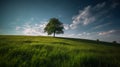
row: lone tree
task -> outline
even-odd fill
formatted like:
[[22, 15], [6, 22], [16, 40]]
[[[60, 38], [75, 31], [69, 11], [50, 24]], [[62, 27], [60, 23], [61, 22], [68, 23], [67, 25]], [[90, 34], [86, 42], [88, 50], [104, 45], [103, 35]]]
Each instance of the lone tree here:
[[47, 32], [49, 36], [50, 35], [53, 34], [53, 37], [55, 37], [55, 34], [63, 34], [64, 33], [63, 28], [64, 30], [63, 24], [64, 23], [62, 23], [56, 18], [51, 18], [49, 21], [49, 22], [44, 29], [44, 32]]

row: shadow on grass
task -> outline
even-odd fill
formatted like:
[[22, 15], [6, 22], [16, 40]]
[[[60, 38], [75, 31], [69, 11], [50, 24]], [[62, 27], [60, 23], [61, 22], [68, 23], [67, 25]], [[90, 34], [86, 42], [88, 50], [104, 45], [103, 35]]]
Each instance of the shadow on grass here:
[[63, 42], [51, 42], [51, 44], [59, 44], [66, 45], [70, 45], [70, 44]]
[[22, 42], [26, 43], [32, 43], [32, 41], [28, 40]]
[[80, 63], [80, 67], [119, 67], [114, 63], [115, 62], [111, 63], [106, 59], [101, 58], [87, 57], [83, 57], [82, 59], [81, 57]]

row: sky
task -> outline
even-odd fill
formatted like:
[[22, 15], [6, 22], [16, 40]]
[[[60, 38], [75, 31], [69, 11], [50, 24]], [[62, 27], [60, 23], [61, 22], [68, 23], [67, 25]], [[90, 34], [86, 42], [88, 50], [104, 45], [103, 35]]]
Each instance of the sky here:
[[106, 41], [110, 42], [115, 41], [120, 42], [120, 1], [118, 0], [0, 0], [0, 35], [26, 35], [43, 36], [47, 36], [47, 33], [44, 32], [44, 29], [50, 18], [57, 18], [63, 23], [64, 27], [64, 34], [59, 34], [55, 36], [62, 37], [79, 38], [86, 39], [90, 39], [94, 40], [98, 39], [102, 41]]

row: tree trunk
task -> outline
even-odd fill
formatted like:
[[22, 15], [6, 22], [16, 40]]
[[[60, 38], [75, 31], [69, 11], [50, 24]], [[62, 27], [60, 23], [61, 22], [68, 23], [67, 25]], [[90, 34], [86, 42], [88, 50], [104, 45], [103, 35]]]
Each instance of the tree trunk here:
[[54, 30], [53, 37], [55, 37], [55, 32]]

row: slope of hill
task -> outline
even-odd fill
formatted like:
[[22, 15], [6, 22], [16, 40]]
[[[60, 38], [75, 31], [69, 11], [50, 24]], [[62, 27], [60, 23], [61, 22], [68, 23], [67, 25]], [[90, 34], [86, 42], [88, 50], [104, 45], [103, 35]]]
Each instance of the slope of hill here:
[[99, 42], [88, 40], [79, 39], [65, 38], [55, 38], [51, 37], [35, 36], [13, 36], [1, 35], [0, 38], [0, 67], [120, 67], [120, 44], [115, 44], [103, 42]]

